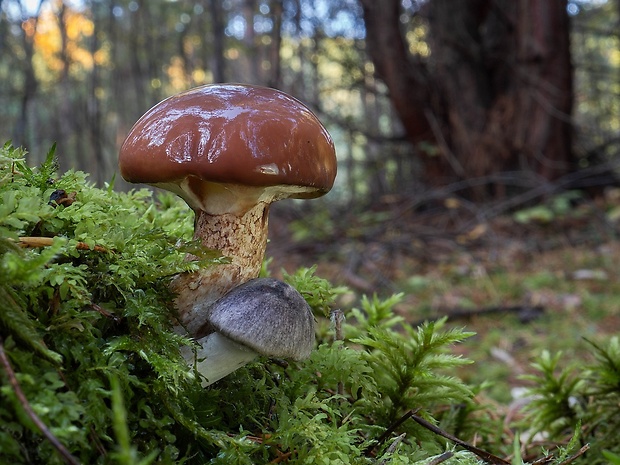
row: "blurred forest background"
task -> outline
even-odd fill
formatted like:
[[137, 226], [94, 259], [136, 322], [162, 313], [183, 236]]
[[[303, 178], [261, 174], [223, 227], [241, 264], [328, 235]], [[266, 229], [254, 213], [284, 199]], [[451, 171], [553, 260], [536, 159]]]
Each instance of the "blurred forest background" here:
[[[150, 107], [169, 95], [195, 86], [215, 82], [243, 82], [277, 87], [305, 101], [324, 121], [336, 141], [339, 159], [339, 177], [331, 201], [359, 206], [406, 203], [408, 208], [447, 195], [501, 203], [495, 213], [566, 188], [600, 189], [616, 182], [616, 166], [620, 159], [620, 0], [158, 0], [0, 0], [0, 140], [27, 147], [33, 164], [39, 162], [53, 142], [57, 143], [62, 167], [88, 171], [99, 185], [111, 181], [116, 169], [117, 150], [133, 123]], [[127, 188], [118, 178], [115, 186]]]

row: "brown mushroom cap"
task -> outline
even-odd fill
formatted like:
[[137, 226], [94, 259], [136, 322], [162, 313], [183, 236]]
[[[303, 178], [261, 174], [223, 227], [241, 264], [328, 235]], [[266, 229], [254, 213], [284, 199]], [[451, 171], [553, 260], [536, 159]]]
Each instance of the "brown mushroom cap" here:
[[122, 145], [119, 156], [120, 173], [127, 181], [161, 186], [178, 193], [194, 208], [202, 208], [205, 197], [214, 191], [213, 184], [223, 185], [227, 192], [233, 186], [245, 186], [252, 195], [266, 187], [270, 191], [267, 202], [287, 197], [310, 198], [321, 196], [331, 189], [336, 175], [336, 162], [334, 144], [327, 131], [312, 112], [298, 100], [278, 90], [250, 85], [229, 84], [198, 87], [171, 97], [154, 106], [137, 121]]

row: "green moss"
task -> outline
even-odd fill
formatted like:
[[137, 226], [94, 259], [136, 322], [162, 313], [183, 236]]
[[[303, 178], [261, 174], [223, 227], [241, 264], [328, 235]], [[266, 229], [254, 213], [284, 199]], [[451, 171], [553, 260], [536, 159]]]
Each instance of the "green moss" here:
[[[191, 340], [173, 331], [174, 305], [169, 283], [174, 275], [206, 266], [217, 266], [221, 259], [216, 251], [203, 250], [191, 241], [193, 214], [181, 201], [170, 195], [155, 196], [147, 189], [118, 194], [109, 186], [101, 190], [89, 183], [85, 173], [70, 171], [57, 177], [53, 149], [41, 168], [28, 168], [24, 152], [6, 144], [0, 151], [0, 335], [3, 363], [0, 372], [0, 463], [68, 463], [48, 437], [53, 437], [81, 464], [257, 464], [278, 461], [303, 464], [376, 464], [481, 463], [477, 457], [408, 418], [412, 412], [466, 441], [479, 434], [493, 442], [493, 428], [474, 401], [475, 390], [454, 376], [456, 369], [471, 362], [453, 354], [453, 347], [473, 335], [461, 329], [447, 329], [442, 321], [413, 328], [392, 311], [403, 296], [363, 298], [360, 307], [343, 311], [347, 322], [340, 327], [333, 311], [337, 297], [345, 291], [316, 276], [314, 266], [284, 276], [308, 301], [317, 318], [317, 346], [308, 360], [299, 363], [262, 359], [244, 367], [206, 389], [178, 351]], [[34, 422], [28, 408], [40, 419], [48, 435]], [[201, 257], [200, 261], [185, 261], [188, 252]], [[44, 237], [43, 246], [25, 248], [20, 245], [33, 245]]]

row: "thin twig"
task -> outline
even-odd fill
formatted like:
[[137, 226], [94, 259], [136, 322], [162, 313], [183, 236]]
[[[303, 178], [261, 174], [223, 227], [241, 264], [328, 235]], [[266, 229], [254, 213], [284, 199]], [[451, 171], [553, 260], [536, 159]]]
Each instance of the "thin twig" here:
[[280, 463], [284, 461], [288, 461], [288, 460], [292, 455], [293, 453], [294, 452], [290, 451], [285, 453], [278, 452], [278, 457], [277, 457], [268, 463], [273, 464], [275, 464]]
[[439, 464], [444, 462], [454, 456], [454, 453], [447, 451], [437, 457], [427, 464], [428, 465], [439, 465]]
[[420, 425], [441, 436], [453, 442], [488, 462], [497, 465], [511, 465], [507, 461], [488, 452], [478, 448], [444, 431], [420, 417], [412, 413], [410, 417]]
[[[26, 248], [34, 248], [47, 247], [53, 245], [53, 238], [47, 237], [19, 237], [19, 246]], [[79, 241], [76, 245], [76, 249], [81, 250], [92, 250], [98, 252], [108, 252], [108, 248], [107, 250], [104, 246], [95, 245], [91, 248], [87, 243]]]
[[532, 465], [547, 465], [551, 463], [555, 460], [553, 456], [551, 455], [547, 455], [537, 460], [533, 462], [532, 461]]
[[122, 319], [121, 317], [105, 309], [99, 305], [91, 302], [90, 306], [91, 308], [99, 313], [103, 316], [109, 319], [110, 319], [115, 323], [120, 323]]
[[378, 438], [376, 445], [368, 447], [365, 452], [367, 456], [371, 454], [374, 449], [380, 447], [398, 427], [419, 410], [418, 408], [414, 410], [409, 410], [402, 416], [388, 427], [384, 433]]
[[36, 426], [62, 457], [67, 464], [72, 465], [80, 465], [80, 463], [50, 431], [42, 420], [36, 414], [32, 409], [16, 377], [4, 348], [3, 340], [0, 335], [0, 359], [15, 394], [24, 410]]
[[582, 447], [581, 447], [579, 451], [575, 454], [563, 461], [559, 464], [557, 465], [567, 465], [571, 463], [582, 455], [589, 450], [590, 446], [587, 444]]
[[[330, 317], [333, 324], [335, 333], [334, 338], [335, 341], [340, 341], [344, 340], [344, 337], [342, 329], [342, 324], [345, 319], [344, 314], [341, 309], [336, 309], [331, 312]], [[337, 390], [338, 395], [343, 396], [344, 394], [344, 385], [342, 381], [338, 381]]]
[[[406, 437], [406, 433], [403, 433], [395, 438], [395, 439], [386, 450], [386, 454], [393, 454], [398, 446], [404, 439]], [[387, 457], [386, 459], [382, 460], [378, 465], [386, 465], [388, 460]]]
[[462, 165], [458, 160], [454, 152], [450, 149], [441, 129], [438, 121], [433, 112], [426, 110], [424, 113], [430, 126], [434, 136], [435, 136], [442, 153], [456, 174], [461, 177], [466, 177], [465, 171]]

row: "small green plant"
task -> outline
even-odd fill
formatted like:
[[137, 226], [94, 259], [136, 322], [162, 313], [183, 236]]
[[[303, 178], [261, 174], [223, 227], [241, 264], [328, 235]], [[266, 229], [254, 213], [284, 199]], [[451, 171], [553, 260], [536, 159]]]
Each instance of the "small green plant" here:
[[518, 223], [527, 224], [535, 223], [542, 224], [548, 224], [559, 218], [563, 218], [574, 212], [572, 203], [583, 198], [583, 194], [579, 191], [567, 191], [556, 195], [544, 203], [531, 207], [520, 210], [514, 213], [514, 218]]
[[525, 421], [531, 427], [530, 434], [542, 433], [552, 440], [560, 441], [577, 428], [580, 432], [580, 441], [589, 444], [590, 452], [583, 457], [585, 461], [574, 463], [603, 464], [614, 463], [612, 458], [620, 452], [620, 438], [617, 433], [620, 427], [620, 338], [612, 337], [605, 346], [589, 341], [595, 361], [586, 367], [584, 362], [572, 364], [560, 369], [560, 362], [564, 359], [561, 353], [553, 355], [544, 351], [534, 364], [537, 374], [524, 377], [535, 385], [530, 391], [534, 399], [528, 406], [529, 413]]

